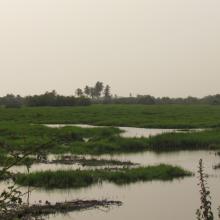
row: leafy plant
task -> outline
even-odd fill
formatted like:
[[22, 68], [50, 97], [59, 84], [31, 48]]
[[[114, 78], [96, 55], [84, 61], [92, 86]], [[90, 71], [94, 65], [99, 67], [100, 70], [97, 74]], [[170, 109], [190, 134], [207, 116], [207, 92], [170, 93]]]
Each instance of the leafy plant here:
[[[3, 167], [0, 171], [0, 179], [7, 179], [9, 186], [2, 191], [0, 195], [0, 219], [2, 219], [1, 217], [9, 214], [10, 216], [10, 213], [20, 209], [21, 207], [25, 205], [29, 205], [29, 201], [30, 191], [28, 186], [28, 192], [24, 193], [22, 193], [19, 189], [13, 182], [15, 181], [16, 175], [16, 174], [11, 173], [9, 170], [13, 167], [17, 165], [22, 161], [23, 161], [29, 173], [32, 163], [30, 160], [24, 160], [27, 159], [30, 154], [36, 153], [37, 155], [41, 155], [42, 153], [42, 149], [46, 150], [50, 145], [48, 142], [47, 144], [41, 145], [32, 150], [28, 152], [23, 153], [11, 151], [9, 154], [12, 158], [10, 163], [4, 166]], [[23, 196], [25, 195], [28, 194], [27, 204], [23, 201]]]

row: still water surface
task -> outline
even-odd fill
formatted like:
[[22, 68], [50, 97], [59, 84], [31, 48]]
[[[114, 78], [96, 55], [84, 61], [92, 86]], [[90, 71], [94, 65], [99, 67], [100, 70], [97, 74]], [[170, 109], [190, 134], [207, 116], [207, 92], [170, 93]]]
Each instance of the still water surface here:
[[[186, 132], [201, 131], [205, 129], [190, 129], [186, 130], [178, 129], [170, 129], [152, 128], [145, 128], [127, 127], [117, 127], [123, 131], [121, 134], [122, 137], [138, 137], [136, 138], [144, 137], [148, 137], [157, 135], [165, 133], [178, 132]], [[84, 128], [88, 128], [105, 127], [103, 126], [97, 126], [82, 124], [45, 124], [45, 126], [53, 128], [61, 128], [67, 126], [74, 126]]]
[[[158, 181], [142, 182], [121, 186], [114, 185], [106, 182], [100, 185], [94, 185], [88, 188], [84, 188], [75, 190], [46, 190], [38, 189], [33, 191], [31, 195], [31, 202], [34, 203], [40, 200], [45, 201], [47, 200], [53, 202], [77, 199], [102, 199], [119, 200], [123, 202], [123, 206], [111, 208], [108, 212], [99, 209], [95, 209], [78, 212], [73, 212], [66, 215], [52, 215], [47, 218], [50, 220], [135, 220], [190, 220], [195, 219], [195, 213], [200, 204], [199, 197], [199, 189], [197, 185], [198, 181], [197, 176], [171, 181]], [[153, 165], [163, 163], [177, 165], [196, 173], [199, 159], [202, 158], [204, 162], [206, 171], [209, 175], [208, 183], [210, 187], [213, 204], [213, 211], [217, 216], [217, 208], [220, 204], [220, 170], [215, 170], [211, 167], [220, 162], [220, 157], [215, 155], [213, 151], [177, 151], [179, 152], [159, 153], [149, 152], [130, 154], [110, 155], [103, 155], [98, 158], [116, 159], [126, 161], [130, 161], [144, 165]], [[77, 169], [82, 167], [75, 165], [33, 165], [32, 170], [36, 170]], [[132, 131], [129, 127], [130, 132], [143, 136], [143, 130], [138, 128]], [[16, 169], [25, 171], [24, 166]], [[162, 129], [149, 129], [157, 132]], [[154, 133], [149, 132], [151, 136]], [[144, 133], [146, 135], [146, 128]], [[137, 131], [141, 131], [139, 134]]]
[[[48, 219], [61, 220], [111, 220], [115, 219], [120, 220], [134, 220], [135, 218], [139, 220], [144, 220], [148, 219], [153, 220], [177, 220], [195, 219], [195, 212], [199, 205], [199, 189], [197, 185], [198, 181], [196, 177], [189, 177], [172, 181], [158, 181], [142, 182], [121, 186], [114, 185], [106, 182], [101, 185], [95, 185], [91, 187], [74, 190], [50, 190], [50, 191], [39, 189], [32, 192], [31, 199], [32, 204], [40, 200], [45, 201], [47, 200], [52, 202], [79, 199], [106, 199], [119, 200], [123, 202], [123, 206], [113, 208], [108, 211], [94, 210], [79, 212], [74, 212], [64, 215], [49, 216]], [[182, 151], [180, 152], [166, 153], [158, 154], [150, 152], [126, 155], [127, 154], [111, 156], [111, 158], [125, 160], [130, 160], [133, 162], [138, 162], [145, 165], [164, 163], [182, 166], [186, 169], [196, 172], [199, 159], [202, 158], [206, 167], [206, 171], [210, 176], [208, 181], [210, 186], [213, 204], [213, 210], [217, 213], [217, 208], [220, 203], [220, 170], [213, 170], [212, 166], [220, 161], [220, 157], [216, 156], [214, 152], [202, 151]], [[52, 168], [48, 165], [44, 165], [43, 170]], [[110, 156], [104, 154], [103, 158], [109, 158]], [[35, 166], [37, 170], [43, 168]], [[74, 168], [73, 166], [69, 166], [69, 168]], [[62, 168], [61, 164], [58, 168]]]

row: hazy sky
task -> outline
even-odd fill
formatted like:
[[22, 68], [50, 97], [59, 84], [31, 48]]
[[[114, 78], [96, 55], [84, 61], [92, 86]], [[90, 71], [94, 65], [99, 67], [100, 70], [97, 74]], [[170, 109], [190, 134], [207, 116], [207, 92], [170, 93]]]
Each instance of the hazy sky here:
[[83, 87], [87, 84], [93, 84], [98, 80], [110, 84], [112, 88], [112, 92], [121, 95], [127, 95], [131, 92], [135, 94], [151, 94], [155, 96], [186, 96], [190, 95], [197, 96], [220, 93], [220, 0], [214, 0], [0, 0], [0, 96], [9, 93], [18, 93], [22, 95], [40, 93], [50, 90], [55, 89], [62, 94], [73, 94], [77, 87]]

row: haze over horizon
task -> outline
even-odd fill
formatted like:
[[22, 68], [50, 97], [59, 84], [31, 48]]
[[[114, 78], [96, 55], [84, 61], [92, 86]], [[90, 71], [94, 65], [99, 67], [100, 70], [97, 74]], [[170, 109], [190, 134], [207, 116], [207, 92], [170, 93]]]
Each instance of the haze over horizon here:
[[0, 28], [1, 32], [0, 39], [0, 96], [10, 93], [25, 95], [38, 94], [55, 89], [58, 93], [66, 95], [74, 94], [76, 88], [82, 88], [86, 85], [92, 85], [97, 81], [101, 81], [111, 86], [113, 94], [124, 96], [140, 94], [148, 94], [158, 97], [166, 96], [177, 97], [195, 96], [200, 97], [220, 93], [219, 83], [220, 79], [220, 0], [214, 0], [166, 0], [110, 0], [75, 0], [37, 0], [1, 0], [0, 5]]

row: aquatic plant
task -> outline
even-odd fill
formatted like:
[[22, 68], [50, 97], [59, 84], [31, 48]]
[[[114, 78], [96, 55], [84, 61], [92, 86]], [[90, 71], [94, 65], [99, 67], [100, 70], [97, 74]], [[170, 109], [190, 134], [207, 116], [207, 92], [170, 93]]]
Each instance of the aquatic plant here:
[[50, 171], [36, 172], [28, 174], [19, 174], [15, 181], [18, 184], [25, 186], [29, 186], [49, 188], [71, 188], [86, 187], [96, 183], [100, 183], [104, 181], [111, 182], [117, 184], [128, 184], [134, 182], [141, 181], [164, 180], [171, 180], [175, 178], [180, 178], [192, 175], [191, 173], [179, 167], [162, 164], [161, 165], [144, 167], [132, 168], [113, 169], [87, 170], [64, 170]]
[[88, 158], [80, 156], [72, 155], [60, 155], [62, 156], [58, 156], [57, 159], [51, 160], [52, 161], [46, 160], [45, 163], [48, 164], [80, 164], [83, 166], [135, 166], [140, 164], [134, 163], [133, 163], [130, 161], [123, 161], [110, 159], [110, 160], [94, 158]]

